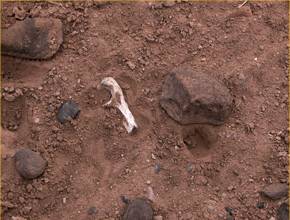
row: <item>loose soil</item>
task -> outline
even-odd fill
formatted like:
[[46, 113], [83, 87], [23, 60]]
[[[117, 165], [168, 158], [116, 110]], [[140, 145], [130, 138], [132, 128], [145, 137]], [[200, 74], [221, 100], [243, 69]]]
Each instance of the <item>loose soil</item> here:
[[[155, 192], [154, 214], [170, 220], [181, 219], [226, 219], [227, 211], [232, 209], [235, 219], [264, 220], [276, 216], [276, 211], [283, 200], [271, 201], [261, 196], [258, 192], [266, 185], [273, 182], [288, 182], [288, 2], [249, 2], [239, 9], [238, 2], [216, 3], [183, 2], [173, 3], [100, 3], [87, 1], [83, 2], [4, 2], [2, 8], [2, 28], [6, 28], [22, 17], [49, 17], [60, 18], [64, 25], [64, 42], [60, 50], [50, 61], [34, 61], [2, 56], [2, 146], [2, 179], [2, 219], [10, 220], [14, 215], [34, 220], [56, 220], [119, 219], [124, 209], [120, 196], [124, 195], [129, 198], [144, 197], [149, 183]], [[175, 122], [160, 108], [159, 101], [163, 80], [170, 70], [183, 65], [189, 66], [195, 71], [211, 75], [226, 84], [234, 98], [234, 111], [224, 125], [199, 129], [196, 125], [182, 126]], [[102, 108], [102, 104], [109, 100], [109, 92], [96, 88], [103, 77], [112, 76], [119, 82], [139, 126], [136, 134], [128, 135], [122, 123], [122, 115], [115, 109]], [[49, 163], [44, 175], [34, 180], [23, 180], [15, 169], [13, 155], [16, 150], [24, 147], [39, 152]], [[71, 98], [80, 105], [81, 112], [77, 119], [63, 125], [56, 120], [56, 114], [60, 104]], [[16, 97], [13, 101], [5, 99], [5, 94], [13, 94], [17, 88], [24, 94]], [[265, 207], [257, 208], [259, 202], [265, 202]], [[160, 172], [155, 172], [156, 164], [160, 165]]]

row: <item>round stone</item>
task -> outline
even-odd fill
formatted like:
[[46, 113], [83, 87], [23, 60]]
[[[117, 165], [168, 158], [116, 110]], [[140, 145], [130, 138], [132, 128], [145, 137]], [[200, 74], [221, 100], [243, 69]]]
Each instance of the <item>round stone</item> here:
[[42, 158], [40, 154], [29, 149], [22, 149], [18, 151], [17, 151], [15, 155], [14, 156], [16, 169], [17, 171], [23, 178], [28, 179], [33, 179], [41, 175], [44, 171], [47, 165], [47, 161]]

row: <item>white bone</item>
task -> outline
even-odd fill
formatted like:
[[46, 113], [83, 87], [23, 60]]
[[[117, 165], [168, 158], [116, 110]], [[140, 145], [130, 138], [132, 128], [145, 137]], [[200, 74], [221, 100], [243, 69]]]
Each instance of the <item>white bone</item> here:
[[125, 120], [123, 123], [128, 133], [130, 133], [135, 129], [137, 129], [137, 125], [134, 117], [128, 107], [128, 105], [125, 100], [122, 90], [116, 81], [111, 77], [105, 77], [101, 82], [100, 86], [110, 91], [111, 95], [111, 99], [103, 106], [112, 106], [118, 108], [125, 118]]

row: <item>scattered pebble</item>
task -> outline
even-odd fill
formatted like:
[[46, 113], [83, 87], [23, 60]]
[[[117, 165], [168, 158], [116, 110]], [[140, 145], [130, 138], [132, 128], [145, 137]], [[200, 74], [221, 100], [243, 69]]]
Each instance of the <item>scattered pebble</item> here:
[[126, 204], [129, 204], [130, 203], [130, 199], [126, 196], [122, 195], [120, 197], [122, 202]]
[[12, 215], [11, 220], [26, 220], [28, 219], [18, 216], [13, 216]]
[[25, 201], [26, 200], [22, 197], [19, 197], [19, 202], [23, 204]]
[[169, 8], [174, 6], [175, 4], [175, 2], [173, 1], [166, 1], [165, 3], [164, 1], [162, 5], [166, 8]]
[[31, 192], [33, 190], [33, 186], [30, 184], [29, 183], [26, 187], [27, 192]]
[[200, 176], [196, 176], [195, 179], [195, 183], [198, 185], [205, 185], [203, 186], [207, 185], [208, 181], [206, 177], [199, 175]]
[[225, 207], [225, 209], [227, 213], [226, 220], [234, 220], [235, 218], [234, 219], [233, 209], [229, 207]]
[[136, 68], [136, 65], [130, 61], [127, 61], [126, 63], [132, 71], [133, 70]]
[[189, 164], [186, 169], [188, 173], [192, 173], [193, 171], [193, 164]]
[[22, 149], [18, 151], [17, 151], [15, 155], [14, 156], [16, 168], [17, 171], [23, 178], [28, 179], [33, 179], [41, 175], [44, 171], [47, 165], [47, 161], [46, 161], [41, 157], [39, 153], [32, 151], [29, 149]]
[[159, 215], [160, 216], [154, 216], [153, 220], [163, 220], [163, 217]]
[[161, 170], [161, 168], [160, 164], [156, 164], [154, 167], [154, 171], [157, 175]]
[[19, 6], [17, 6], [13, 8], [13, 12], [14, 16], [17, 20], [24, 20], [26, 16], [26, 12], [24, 8]]
[[87, 212], [89, 216], [90, 215], [96, 215], [97, 213], [97, 208], [94, 206], [93, 206], [89, 208]]
[[57, 120], [61, 123], [66, 123], [64, 122], [69, 121], [76, 118], [79, 115], [80, 111], [79, 107], [74, 101], [70, 100], [65, 102], [60, 106], [60, 107], [57, 114]]
[[256, 207], [260, 209], [266, 208], [265, 207], [265, 202], [259, 201], [258, 203], [257, 201]]
[[276, 200], [288, 195], [288, 186], [287, 184], [277, 183], [273, 183], [273, 184], [266, 186], [261, 192], [261, 194], [271, 199]]
[[31, 212], [32, 208], [31, 206], [25, 206], [22, 211], [23, 211], [23, 214], [27, 215]]

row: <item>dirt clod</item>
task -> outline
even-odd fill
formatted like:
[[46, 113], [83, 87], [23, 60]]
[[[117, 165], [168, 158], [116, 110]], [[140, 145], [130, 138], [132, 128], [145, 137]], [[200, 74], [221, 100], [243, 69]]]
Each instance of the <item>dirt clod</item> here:
[[47, 161], [46, 161], [41, 157], [39, 153], [32, 151], [29, 149], [22, 149], [18, 151], [17, 151], [15, 155], [14, 156], [16, 169], [21, 176], [26, 179], [33, 179], [41, 175], [44, 171], [47, 165]]

